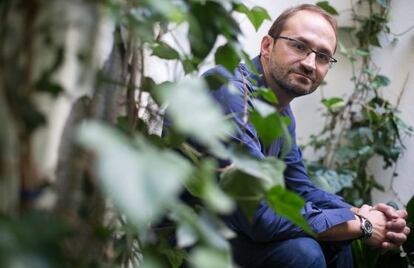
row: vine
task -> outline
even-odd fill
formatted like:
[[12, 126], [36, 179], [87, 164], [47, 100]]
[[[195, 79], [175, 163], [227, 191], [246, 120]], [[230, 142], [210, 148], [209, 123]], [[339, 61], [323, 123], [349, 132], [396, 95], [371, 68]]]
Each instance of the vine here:
[[[324, 107], [325, 124], [320, 134], [310, 136], [310, 142], [304, 147], [323, 152], [316, 161], [307, 161], [308, 170], [315, 183], [329, 191], [342, 195], [347, 201], [356, 206], [371, 202], [371, 193], [372, 189], [386, 190], [376, 180], [374, 176], [368, 169], [370, 160], [376, 157], [381, 157], [384, 162], [384, 169], [395, 167], [392, 175], [390, 188], [398, 197], [393, 188], [393, 183], [396, 173], [397, 162], [404, 150], [404, 138], [413, 134], [413, 128], [405, 124], [398, 114], [398, 105], [407, 85], [405, 81], [395, 106], [381, 96], [382, 90], [390, 84], [389, 78], [380, 73], [380, 69], [372, 59], [373, 48], [381, 46], [378, 36], [382, 34], [392, 34], [388, 25], [391, 1], [375, 0], [362, 0], [352, 5], [351, 9], [354, 27], [343, 29], [354, 46], [346, 47], [339, 42], [339, 50], [350, 61], [352, 68], [351, 80], [353, 84], [353, 90], [349, 97], [345, 98], [335, 97], [321, 100]], [[365, 246], [361, 241], [357, 240], [352, 243], [354, 261], [355, 267], [407, 267], [413, 263], [413, 239], [412, 234], [408, 239], [407, 245], [398, 250], [392, 251], [380, 256], [377, 252]], [[336, 10], [325, 1], [318, 4], [333, 14], [337, 14]], [[406, 207], [410, 211], [413, 201]], [[360, 10], [367, 10], [363, 15]], [[397, 206], [393, 201], [389, 204]]]

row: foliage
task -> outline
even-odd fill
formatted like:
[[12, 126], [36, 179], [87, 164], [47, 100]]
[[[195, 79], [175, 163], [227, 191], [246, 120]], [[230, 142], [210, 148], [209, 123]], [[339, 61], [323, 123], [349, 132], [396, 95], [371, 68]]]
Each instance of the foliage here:
[[[403, 142], [404, 137], [413, 133], [413, 129], [405, 124], [399, 117], [397, 108], [382, 97], [381, 90], [390, 85], [390, 80], [379, 72], [379, 68], [371, 61], [371, 52], [374, 47], [381, 47], [378, 37], [380, 33], [389, 33], [388, 23], [389, 19], [390, 1], [368, 1], [357, 2], [351, 9], [355, 27], [343, 29], [349, 39], [356, 43], [355, 47], [346, 47], [339, 41], [339, 51], [349, 59], [352, 66], [351, 80], [354, 85], [353, 91], [348, 98], [334, 97], [321, 101], [325, 109], [324, 115], [326, 124], [319, 135], [312, 135], [307, 147], [322, 151], [321, 157], [315, 161], [307, 161], [309, 173], [316, 184], [331, 192], [341, 194], [349, 203], [359, 206], [365, 203], [371, 203], [371, 190], [375, 188], [383, 191], [383, 188], [368, 169], [369, 161], [375, 157], [381, 157], [384, 162], [384, 169], [392, 167], [398, 160], [405, 148]], [[407, 258], [402, 258], [405, 252], [398, 250], [381, 255], [365, 246], [361, 241], [353, 241], [353, 253], [356, 267], [390, 267], [408, 267]], [[324, 1], [317, 4], [331, 14], [338, 14], [334, 7], [330, 6], [328, 2]], [[360, 14], [361, 7], [366, 7], [367, 15]]]
[[[238, 43], [239, 25], [232, 15], [233, 11], [245, 14], [256, 30], [270, 16], [260, 7], [250, 8], [237, 1], [192, 0], [184, 1], [159, 0], [155, 1], [87, 1], [78, 3], [39, 0], [35, 1], [1, 1], [0, 46], [0, 100], [6, 107], [0, 114], [13, 132], [0, 132], [9, 143], [12, 152], [1, 149], [1, 158], [10, 157], [15, 165], [12, 171], [15, 176], [9, 176], [7, 162], [1, 161], [0, 180], [11, 179], [2, 192], [9, 198], [0, 223], [2, 268], [15, 265], [84, 267], [88, 266], [179, 267], [185, 262], [192, 267], [230, 267], [232, 262], [227, 238], [234, 235], [221, 221], [220, 216], [232, 212], [237, 202], [250, 217], [261, 200], [267, 200], [276, 211], [311, 233], [300, 212], [304, 200], [283, 188], [283, 162], [275, 158], [255, 159], [226, 140], [234, 128], [231, 118], [223, 116], [220, 108], [211, 99], [205, 79], [193, 77], [208, 55], [214, 53], [215, 61], [231, 71], [243, 60], [250, 66], [250, 60]], [[61, 138], [56, 181], [47, 182], [37, 173], [31, 150], [36, 131], [51, 122], [36, 101], [41, 95], [56, 103], [66, 97], [75, 99]], [[255, 110], [248, 110], [246, 116], [258, 127], [260, 136], [267, 142], [287, 133], [286, 121], [268, 104], [258, 101]], [[144, 75], [146, 66], [145, 53], [167, 61], [175, 60], [189, 77], [179, 82], [157, 83]], [[102, 23], [110, 20], [115, 30], [109, 32], [114, 40], [112, 50], [102, 69], [97, 61], [98, 37]], [[76, 64], [80, 75], [72, 80], [76, 89], [72, 93], [58, 76], [71, 50], [76, 50]], [[33, 218], [28, 216], [39, 199], [49, 192], [58, 199], [49, 203], [48, 210]], [[162, 137], [150, 134], [153, 126], [159, 124], [167, 105], [170, 122]], [[80, 46], [69, 47], [64, 43], [75, 30], [81, 38]], [[274, 94], [264, 87], [258, 93], [271, 103], [277, 102]], [[177, 40], [174, 35], [177, 28], [187, 29], [185, 40]], [[220, 169], [219, 159], [231, 162], [231, 166]], [[225, 44], [215, 49], [218, 37], [224, 38]], [[148, 107], [142, 104], [144, 96], [151, 96]], [[120, 103], [125, 104], [126, 114], [118, 112]], [[8, 193], [22, 192], [21, 199]], [[136, 115], [143, 112], [145, 116], [138, 120]], [[228, 83], [221, 78], [217, 78], [218, 83]]]
[[[383, 157], [385, 169], [396, 163], [404, 149], [403, 140], [404, 136], [412, 134], [413, 129], [405, 124], [398, 116], [398, 110], [390, 103], [381, 96], [381, 90], [390, 85], [390, 80], [380, 73], [371, 60], [371, 50], [373, 46], [380, 46], [376, 36], [382, 32], [389, 33], [388, 22], [389, 3], [385, 5], [374, 1], [365, 1], [355, 5], [368, 5], [368, 15], [357, 14], [357, 7], [352, 8], [355, 20], [355, 27], [347, 30], [347, 34], [357, 42], [356, 47], [347, 48], [339, 42], [340, 51], [351, 61], [353, 72], [350, 80], [354, 83], [353, 91], [348, 98], [334, 97], [321, 100], [325, 110], [324, 115], [326, 124], [320, 134], [311, 136], [311, 140], [308, 147], [325, 152], [322, 157], [316, 161], [308, 163], [310, 173], [321, 186], [325, 185], [328, 191], [341, 193], [346, 200], [358, 206], [364, 203], [370, 203], [370, 193], [373, 188], [382, 189], [367, 168], [369, 160], [376, 156]], [[332, 13], [333, 7], [322, 1], [319, 5]], [[362, 64], [358, 69], [357, 64]]]

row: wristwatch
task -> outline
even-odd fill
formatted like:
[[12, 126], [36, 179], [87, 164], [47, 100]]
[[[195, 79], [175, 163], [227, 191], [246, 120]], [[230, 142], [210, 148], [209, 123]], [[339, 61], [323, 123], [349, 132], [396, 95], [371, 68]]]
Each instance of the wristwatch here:
[[361, 215], [358, 214], [354, 214], [360, 219], [360, 227], [362, 231], [361, 239], [367, 239], [371, 237], [373, 232], [373, 228], [372, 224], [368, 219]]

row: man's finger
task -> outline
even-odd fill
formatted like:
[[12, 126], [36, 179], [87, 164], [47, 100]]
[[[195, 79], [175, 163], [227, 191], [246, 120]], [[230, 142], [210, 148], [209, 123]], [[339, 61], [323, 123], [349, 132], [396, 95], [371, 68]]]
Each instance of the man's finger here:
[[396, 210], [394, 208], [383, 203], [380, 203], [376, 205], [371, 209], [375, 209], [380, 211], [385, 214], [386, 217], [389, 218], [398, 218], [400, 217]]
[[397, 210], [396, 212], [399, 216], [400, 218], [407, 219], [408, 215], [407, 211], [404, 209], [399, 209], [401, 210]]
[[407, 236], [409, 235], [411, 231], [409, 227], [406, 226], [404, 229], [403, 233]]
[[385, 253], [388, 250], [396, 248], [399, 248], [400, 246], [388, 241], [386, 241], [381, 243], [381, 254]]
[[372, 208], [372, 207], [366, 204], [363, 205], [359, 208], [358, 213], [365, 212], [367, 212], [371, 210]]
[[392, 219], [392, 220], [387, 222], [386, 225], [387, 229], [391, 231], [398, 232], [403, 232], [403, 231], [406, 226], [406, 222], [405, 220], [401, 218], [396, 218], [398, 219]]
[[400, 246], [406, 241], [407, 237], [404, 233], [387, 232], [386, 234], [386, 238], [390, 241], [387, 241], [397, 246]]

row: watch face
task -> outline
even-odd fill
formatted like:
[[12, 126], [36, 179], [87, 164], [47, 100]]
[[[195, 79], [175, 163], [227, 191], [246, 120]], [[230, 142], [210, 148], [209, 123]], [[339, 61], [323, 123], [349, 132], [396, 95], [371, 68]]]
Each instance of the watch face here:
[[367, 220], [365, 220], [363, 224], [364, 224], [364, 228], [368, 234], [372, 234], [373, 230], [373, 226], [372, 226], [371, 222], [370, 222]]

